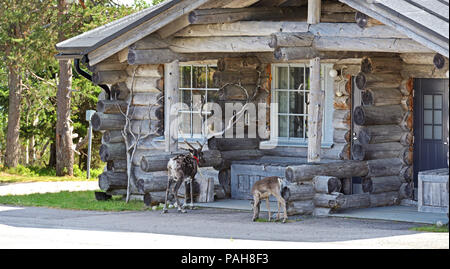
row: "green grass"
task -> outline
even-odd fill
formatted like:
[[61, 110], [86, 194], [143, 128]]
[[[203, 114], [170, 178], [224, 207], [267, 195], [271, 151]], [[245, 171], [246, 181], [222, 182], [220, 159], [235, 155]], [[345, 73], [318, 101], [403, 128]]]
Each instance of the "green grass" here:
[[44, 207], [64, 209], [82, 210], [105, 211], [138, 211], [151, 210], [151, 208], [146, 207], [142, 201], [130, 201], [127, 204], [120, 196], [113, 196], [113, 198], [107, 201], [97, 201], [95, 198], [95, 191], [82, 191], [74, 192], [64, 191], [57, 193], [31, 194], [27, 195], [16, 195], [0, 196], [0, 204], [4, 204], [18, 206], [29, 206]]
[[436, 225], [429, 225], [425, 226], [417, 227], [410, 228], [410, 230], [424, 232], [432, 232], [447, 233], [449, 232], [449, 228], [448, 224], [446, 225], [442, 225], [444, 226], [439, 227]]

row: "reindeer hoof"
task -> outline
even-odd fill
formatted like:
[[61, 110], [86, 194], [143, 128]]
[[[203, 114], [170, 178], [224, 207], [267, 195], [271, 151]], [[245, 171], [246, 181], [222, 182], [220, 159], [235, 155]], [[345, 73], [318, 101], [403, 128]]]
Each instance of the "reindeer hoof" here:
[[181, 213], [186, 213], [188, 212], [184, 209], [178, 209], [178, 212]]
[[287, 219], [283, 219], [282, 223], [286, 223]]
[[162, 214], [168, 213], [168, 210], [164, 208], [162, 211]]
[[255, 222], [256, 220], [256, 218], [252, 218], [252, 221]]

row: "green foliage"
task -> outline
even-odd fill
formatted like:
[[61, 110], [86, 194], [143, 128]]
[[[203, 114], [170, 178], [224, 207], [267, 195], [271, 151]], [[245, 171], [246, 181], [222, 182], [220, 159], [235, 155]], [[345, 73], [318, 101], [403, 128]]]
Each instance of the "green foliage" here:
[[[132, 7], [119, 6], [110, 0], [85, 1], [86, 10], [77, 1], [69, 5], [66, 12], [58, 11], [58, 0], [7, 0], [2, 2], [0, 13], [0, 160], [1, 164], [6, 146], [6, 135], [9, 91], [8, 84], [8, 67], [17, 66], [22, 80], [22, 96], [20, 142], [23, 150], [30, 138], [34, 137], [37, 160], [34, 164], [40, 166], [45, 166], [48, 162], [50, 151], [50, 145], [55, 142], [56, 110], [56, 97], [59, 67], [58, 62], [54, 56], [56, 53], [55, 44], [62, 40], [67, 39], [150, 6], [143, 0], [136, 0]], [[74, 72], [72, 82], [73, 91], [71, 97], [71, 120], [74, 128], [73, 133], [78, 134], [78, 138], [74, 140], [75, 144], [87, 135], [88, 124], [85, 120], [85, 110], [94, 109], [101, 89]], [[84, 148], [81, 155], [75, 155], [81, 168], [85, 168], [87, 148]], [[101, 137], [100, 133], [94, 133], [93, 146], [93, 153], [98, 152]], [[98, 154], [93, 154], [91, 167], [95, 168], [105, 165], [100, 162]], [[24, 150], [20, 161], [24, 164]]]
[[[25, 166], [20, 164], [16, 167], [11, 168], [5, 167], [0, 167], [0, 172], [10, 175], [17, 175], [25, 177], [23, 181], [28, 181], [26, 177], [31, 177], [35, 178], [31, 181], [39, 181], [39, 177], [43, 177], [43, 181], [47, 181], [46, 178], [49, 177], [56, 177], [56, 170], [50, 167], [34, 166]], [[87, 172], [82, 170], [75, 163], [74, 168], [74, 178], [85, 179], [87, 175]], [[102, 173], [104, 168], [102, 166], [101, 168], [91, 169], [90, 174], [91, 178], [97, 178]], [[4, 174], [2, 177], [6, 177]], [[0, 182], [2, 181], [0, 177]]]

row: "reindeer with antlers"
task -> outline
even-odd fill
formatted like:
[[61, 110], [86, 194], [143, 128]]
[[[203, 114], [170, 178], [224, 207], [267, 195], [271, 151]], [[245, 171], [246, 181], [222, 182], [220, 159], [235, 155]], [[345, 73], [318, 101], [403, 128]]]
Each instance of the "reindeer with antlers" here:
[[[190, 187], [190, 208], [193, 209], [193, 182], [197, 173], [199, 165], [205, 162], [202, 151], [204, 145], [200, 144], [197, 140], [199, 146], [198, 150], [186, 141], [183, 141], [188, 145], [190, 149], [186, 149], [190, 152], [188, 153], [179, 155], [170, 159], [167, 166], [168, 170], [168, 180], [165, 198], [165, 202], [163, 210], [163, 213], [167, 213], [167, 201], [170, 190], [175, 198], [178, 211], [182, 213], [186, 213], [185, 207], [187, 203], [187, 190], [188, 182]], [[180, 187], [183, 182], [185, 183], [185, 188], [184, 203], [182, 207], [180, 205], [177, 194]], [[174, 183], [176, 184], [171, 189], [171, 185]]]

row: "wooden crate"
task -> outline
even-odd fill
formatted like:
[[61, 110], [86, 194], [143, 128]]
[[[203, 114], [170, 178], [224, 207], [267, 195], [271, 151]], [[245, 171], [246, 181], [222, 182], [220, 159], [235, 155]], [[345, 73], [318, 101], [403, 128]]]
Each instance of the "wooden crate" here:
[[[284, 178], [286, 166], [273, 166], [262, 164], [232, 164], [231, 169], [231, 197], [234, 199], [253, 199], [251, 193], [251, 189], [254, 183], [259, 180], [265, 177], [272, 176], [278, 176]], [[272, 201], [277, 201], [273, 196], [269, 199]]]
[[449, 176], [449, 171], [448, 167], [443, 169], [439, 169], [419, 172], [418, 179], [418, 211], [423, 212], [446, 213], [448, 212], [449, 200], [448, 184]]

